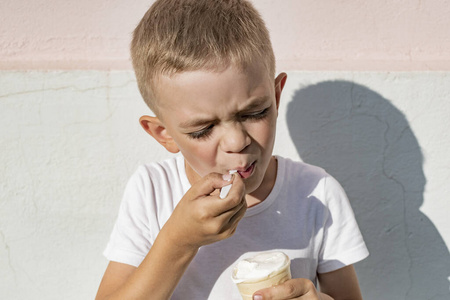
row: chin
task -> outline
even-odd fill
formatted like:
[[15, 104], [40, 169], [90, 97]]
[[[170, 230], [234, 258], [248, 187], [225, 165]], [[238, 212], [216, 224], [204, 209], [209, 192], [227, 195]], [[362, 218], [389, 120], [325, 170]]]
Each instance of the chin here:
[[[250, 194], [254, 192], [259, 188], [262, 183], [262, 178], [256, 182], [252, 180], [253, 181], [246, 182], [244, 181], [246, 189], [246, 194]], [[248, 178], [251, 179], [256, 179], [254, 178]]]

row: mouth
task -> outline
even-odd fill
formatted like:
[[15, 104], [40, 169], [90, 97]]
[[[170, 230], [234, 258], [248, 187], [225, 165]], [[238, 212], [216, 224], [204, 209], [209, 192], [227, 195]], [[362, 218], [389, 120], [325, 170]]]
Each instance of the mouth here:
[[239, 168], [238, 167], [237, 172], [241, 177], [241, 178], [245, 179], [251, 176], [254, 170], [256, 161], [251, 164], [251, 165], [246, 168]]

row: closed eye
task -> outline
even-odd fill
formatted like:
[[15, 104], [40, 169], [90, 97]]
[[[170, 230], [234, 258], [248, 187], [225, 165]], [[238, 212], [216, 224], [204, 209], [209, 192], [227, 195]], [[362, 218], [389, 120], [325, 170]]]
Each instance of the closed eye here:
[[211, 133], [214, 126], [214, 124], [209, 125], [209, 126], [197, 131], [192, 132], [187, 134], [188, 136], [189, 137], [193, 139], [204, 139], [210, 136]]
[[241, 119], [246, 120], [257, 120], [265, 118], [268, 114], [270, 107], [267, 108], [256, 112], [250, 113], [248, 113], [241, 116]]

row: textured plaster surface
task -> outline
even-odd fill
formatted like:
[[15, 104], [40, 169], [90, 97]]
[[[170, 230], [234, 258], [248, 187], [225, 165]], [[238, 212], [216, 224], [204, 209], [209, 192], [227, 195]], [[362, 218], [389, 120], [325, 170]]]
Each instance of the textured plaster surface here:
[[[31, 72], [1, 71], [0, 79], [0, 299], [93, 299], [107, 262], [101, 255], [112, 228], [126, 181], [139, 164], [169, 157], [167, 153], [140, 128], [137, 117], [150, 112], [140, 98], [132, 72], [126, 71], [37, 71]], [[365, 299], [449, 299], [450, 258], [448, 248], [450, 241], [449, 204], [450, 158], [448, 154], [450, 139], [448, 132], [450, 109], [450, 73], [440, 72], [399, 73], [369, 72], [290, 72], [280, 108], [275, 153], [324, 167], [341, 182], [348, 194], [371, 254], [369, 258], [356, 265]]]
[[[319, 1], [313, 0], [253, 0], [255, 5], [264, 17], [269, 28], [280, 69], [297, 70], [450, 70], [450, 6], [447, 0], [403, 0], [391, 1], [369, 0], [364, 1], [352, 0]], [[56, 0], [3, 0], [0, 5], [0, 18], [2, 22], [0, 29], [0, 68], [5, 69], [80, 69], [130, 69], [128, 48], [132, 32], [146, 10], [154, 2], [150, 0], [95, 0], [64, 1]]]

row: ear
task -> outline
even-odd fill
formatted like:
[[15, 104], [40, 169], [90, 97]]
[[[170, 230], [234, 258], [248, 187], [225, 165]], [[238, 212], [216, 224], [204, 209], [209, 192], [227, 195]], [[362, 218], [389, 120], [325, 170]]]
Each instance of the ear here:
[[147, 116], [142, 116], [139, 121], [144, 130], [154, 138], [158, 142], [167, 149], [170, 153], [176, 153], [180, 151], [177, 145], [170, 134], [168, 133], [166, 128], [161, 121], [157, 117]]
[[287, 74], [285, 73], [280, 73], [275, 79], [275, 89], [276, 105], [278, 110], [278, 108], [280, 103], [281, 93], [285, 85], [287, 78]]

